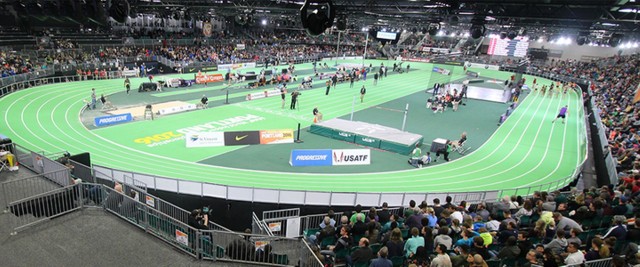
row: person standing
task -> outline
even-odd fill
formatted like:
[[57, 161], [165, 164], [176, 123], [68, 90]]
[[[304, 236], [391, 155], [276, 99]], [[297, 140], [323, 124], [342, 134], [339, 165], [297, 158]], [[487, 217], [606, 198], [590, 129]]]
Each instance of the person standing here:
[[411, 153], [411, 157], [408, 163], [415, 167], [420, 167], [419, 162], [422, 156], [421, 151], [420, 144], [416, 144], [415, 148], [414, 149]]
[[326, 83], [326, 90], [325, 95], [328, 95], [331, 87], [331, 80], [327, 80]]
[[332, 83], [334, 89], [336, 89], [337, 84], [338, 80], [337, 74], [338, 76], [337, 72], [336, 75], [335, 73], [331, 79]]
[[374, 80], [373, 84], [376, 85], [377, 85], [378, 77], [378, 73], [374, 73]]
[[366, 89], [364, 85], [363, 85], [361, 89], [360, 90], [360, 98], [362, 104], [363, 102], [363, 100], [366, 93]]
[[95, 88], [92, 88], [91, 99], [91, 109], [94, 110], [96, 109], [96, 105], [97, 99]]
[[291, 93], [291, 98], [290, 109], [292, 110], [296, 108], [297, 99], [300, 94], [297, 90]]
[[564, 124], [566, 116], [568, 113], [568, 105], [566, 105], [560, 109], [559, 113], [555, 119], [551, 122], [554, 123], [558, 118], [562, 118], [562, 123]]
[[385, 72], [384, 70], [384, 66], [382, 64], [379, 70], [379, 75], [381, 80]]
[[350, 88], [353, 88], [355, 79], [355, 75], [352, 73], [350, 76]]
[[406, 68], [407, 74], [409, 72], [410, 68], [410, 64], [408, 64]]
[[286, 100], [285, 101], [286, 96], [286, 92], [287, 93], [285, 88], [284, 86], [280, 88], [280, 91], [282, 100], [281, 104], [281, 108], [284, 109], [285, 104]]
[[464, 96], [465, 100], [467, 98], [467, 94], [468, 86], [465, 84], [463, 84], [462, 87], [460, 95], [461, 100]]
[[440, 87], [440, 84], [439, 83], [435, 83], [433, 88], [433, 92], [432, 90], [434, 96], [437, 95]]
[[124, 80], [124, 85], [126, 89], [126, 94], [128, 95], [130, 92], [130, 81], [128, 77]]

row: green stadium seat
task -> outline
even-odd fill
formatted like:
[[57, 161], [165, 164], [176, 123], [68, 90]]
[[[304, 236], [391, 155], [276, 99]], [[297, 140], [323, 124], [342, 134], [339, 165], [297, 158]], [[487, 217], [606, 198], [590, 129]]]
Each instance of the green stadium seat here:
[[382, 244], [378, 243], [374, 243], [376, 244], [371, 244], [370, 247], [371, 248], [374, 255], [376, 255], [382, 246]]
[[390, 259], [392, 261], [393, 267], [402, 267], [404, 265], [404, 261], [405, 261], [404, 257], [400, 256], [395, 256]]
[[334, 236], [330, 236], [322, 239], [322, 241], [320, 245], [321, 248], [325, 248], [330, 245], [335, 245], [336, 243], [336, 238]]
[[311, 229], [307, 229], [303, 231], [303, 235], [306, 237], [308, 237], [314, 235], [321, 230], [318, 228], [309, 228]]
[[501, 266], [501, 261], [499, 260], [486, 260], [486, 262], [488, 266], [489, 267], [501, 267], [502, 265]]
[[289, 264], [288, 255], [286, 254], [273, 254], [274, 259], [276, 264], [284, 265], [288, 265]]
[[409, 229], [405, 228], [401, 229], [402, 236], [404, 240], [407, 240], [409, 236]]

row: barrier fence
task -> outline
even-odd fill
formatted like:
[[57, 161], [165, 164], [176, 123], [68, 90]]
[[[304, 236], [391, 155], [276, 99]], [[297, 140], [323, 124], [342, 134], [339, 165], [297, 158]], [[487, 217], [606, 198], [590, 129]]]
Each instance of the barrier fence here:
[[43, 194], [62, 187], [58, 184], [53, 182], [44, 177], [48, 175], [58, 176], [57, 172], [68, 172], [68, 170], [59, 170], [51, 173], [44, 173], [16, 180], [4, 182], [1, 185], [4, 200], [3, 207], [8, 209], [10, 203], [33, 196]]
[[141, 201], [140, 197], [131, 197], [102, 184], [83, 183], [55, 189], [48, 192], [13, 201], [8, 204], [8, 209], [13, 215], [8, 219], [12, 225], [14, 234], [35, 225], [83, 208], [96, 207], [104, 209], [108, 212], [119, 217], [180, 250], [188, 255], [198, 259], [262, 263], [281, 265], [290, 265], [318, 267], [322, 266], [319, 261], [304, 240], [297, 238], [285, 238], [277, 236], [232, 232], [225, 228], [220, 228], [209, 230], [198, 230], [184, 222], [153, 207], [149, 202]]
[[[583, 262], [585, 263], [577, 264], [564, 265], [561, 267], [607, 267], [614, 266], [612, 262], [613, 262], [613, 258], [604, 258], [606, 259], [601, 259], [589, 261]], [[533, 267], [543, 267], [543, 266], [533, 264], [535, 265], [530, 265]]]

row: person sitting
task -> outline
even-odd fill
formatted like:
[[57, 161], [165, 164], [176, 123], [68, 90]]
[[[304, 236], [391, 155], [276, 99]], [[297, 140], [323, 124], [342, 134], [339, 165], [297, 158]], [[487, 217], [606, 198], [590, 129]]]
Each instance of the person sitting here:
[[424, 165], [426, 165], [430, 164], [431, 160], [430, 152], [427, 152], [426, 154], [422, 156], [420, 160], [418, 162], [418, 166], [421, 167]]
[[456, 150], [457, 149], [465, 143], [467, 139], [467, 133], [465, 132], [464, 131], [461, 135], [460, 139], [456, 142], [452, 142], [451, 145], [452, 145], [452, 149]]
[[0, 161], [5, 162], [7, 162], [9, 171], [14, 171], [18, 169], [17, 165], [16, 167], [15, 165], [16, 161], [15, 160], [15, 155], [10, 152], [11, 151], [5, 150], [5, 145], [2, 146], [0, 146]]

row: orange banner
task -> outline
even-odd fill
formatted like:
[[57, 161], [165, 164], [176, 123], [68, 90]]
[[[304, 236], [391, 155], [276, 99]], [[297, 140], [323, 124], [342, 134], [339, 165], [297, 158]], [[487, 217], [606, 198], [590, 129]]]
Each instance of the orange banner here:
[[639, 101], [640, 101], [640, 83], [637, 87], [634, 98], [633, 99], [633, 103], [635, 103]]
[[220, 82], [224, 81], [224, 76], [221, 74], [205, 74], [201, 75], [196, 75], [196, 83], [198, 84], [211, 83], [216, 82]]
[[294, 141], [293, 130], [264, 130], [260, 131], [260, 144], [272, 144], [289, 143], [293, 143]]

